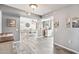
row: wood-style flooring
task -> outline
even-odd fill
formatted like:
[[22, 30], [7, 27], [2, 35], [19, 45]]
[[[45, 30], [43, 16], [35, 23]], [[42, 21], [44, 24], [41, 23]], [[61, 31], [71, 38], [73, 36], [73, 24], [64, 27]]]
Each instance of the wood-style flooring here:
[[75, 53], [67, 50], [56, 45], [54, 45], [54, 54], [75, 54]]

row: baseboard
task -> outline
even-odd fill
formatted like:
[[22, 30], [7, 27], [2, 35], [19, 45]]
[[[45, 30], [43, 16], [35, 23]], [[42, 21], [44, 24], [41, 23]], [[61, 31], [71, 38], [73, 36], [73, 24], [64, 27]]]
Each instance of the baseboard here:
[[79, 52], [72, 49], [66, 47], [57, 43], [53, 43], [56, 45], [69, 51], [73, 52], [77, 54], [79, 54]]

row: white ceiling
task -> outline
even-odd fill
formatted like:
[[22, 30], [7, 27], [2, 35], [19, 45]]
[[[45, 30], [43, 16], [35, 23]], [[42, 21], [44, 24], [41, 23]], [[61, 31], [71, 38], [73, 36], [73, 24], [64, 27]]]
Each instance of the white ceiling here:
[[37, 9], [36, 8], [34, 12], [29, 6], [29, 4], [6, 4], [9, 6], [17, 8], [21, 10], [23, 10], [27, 12], [31, 12], [38, 15], [44, 15], [54, 11], [60, 8], [62, 8], [69, 5], [65, 4], [38, 4], [38, 8]]

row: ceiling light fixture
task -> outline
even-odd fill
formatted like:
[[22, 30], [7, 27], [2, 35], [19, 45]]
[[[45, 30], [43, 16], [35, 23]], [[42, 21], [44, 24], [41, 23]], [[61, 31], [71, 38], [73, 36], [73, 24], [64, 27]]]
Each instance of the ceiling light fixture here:
[[29, 17], [33, 11], [34, 13], [34, 10], [39, 6], [36, 4], [29, 4], [29, 7], [33, 10], [30, 12], [28, 12]]
[[36, 4], [31, 4], [29, 6], [33, 9], [35, 9], [39, 6]]

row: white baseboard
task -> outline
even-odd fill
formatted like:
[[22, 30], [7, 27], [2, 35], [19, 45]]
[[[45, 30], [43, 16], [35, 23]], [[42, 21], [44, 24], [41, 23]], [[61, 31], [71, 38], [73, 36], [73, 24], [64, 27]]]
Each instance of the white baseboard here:
[[73, 52], [77, 54], [79, 54], [79, 52], [72, 49], [66, 47], [57, 43], [53, 43], [56, 45], [63, 48]]

